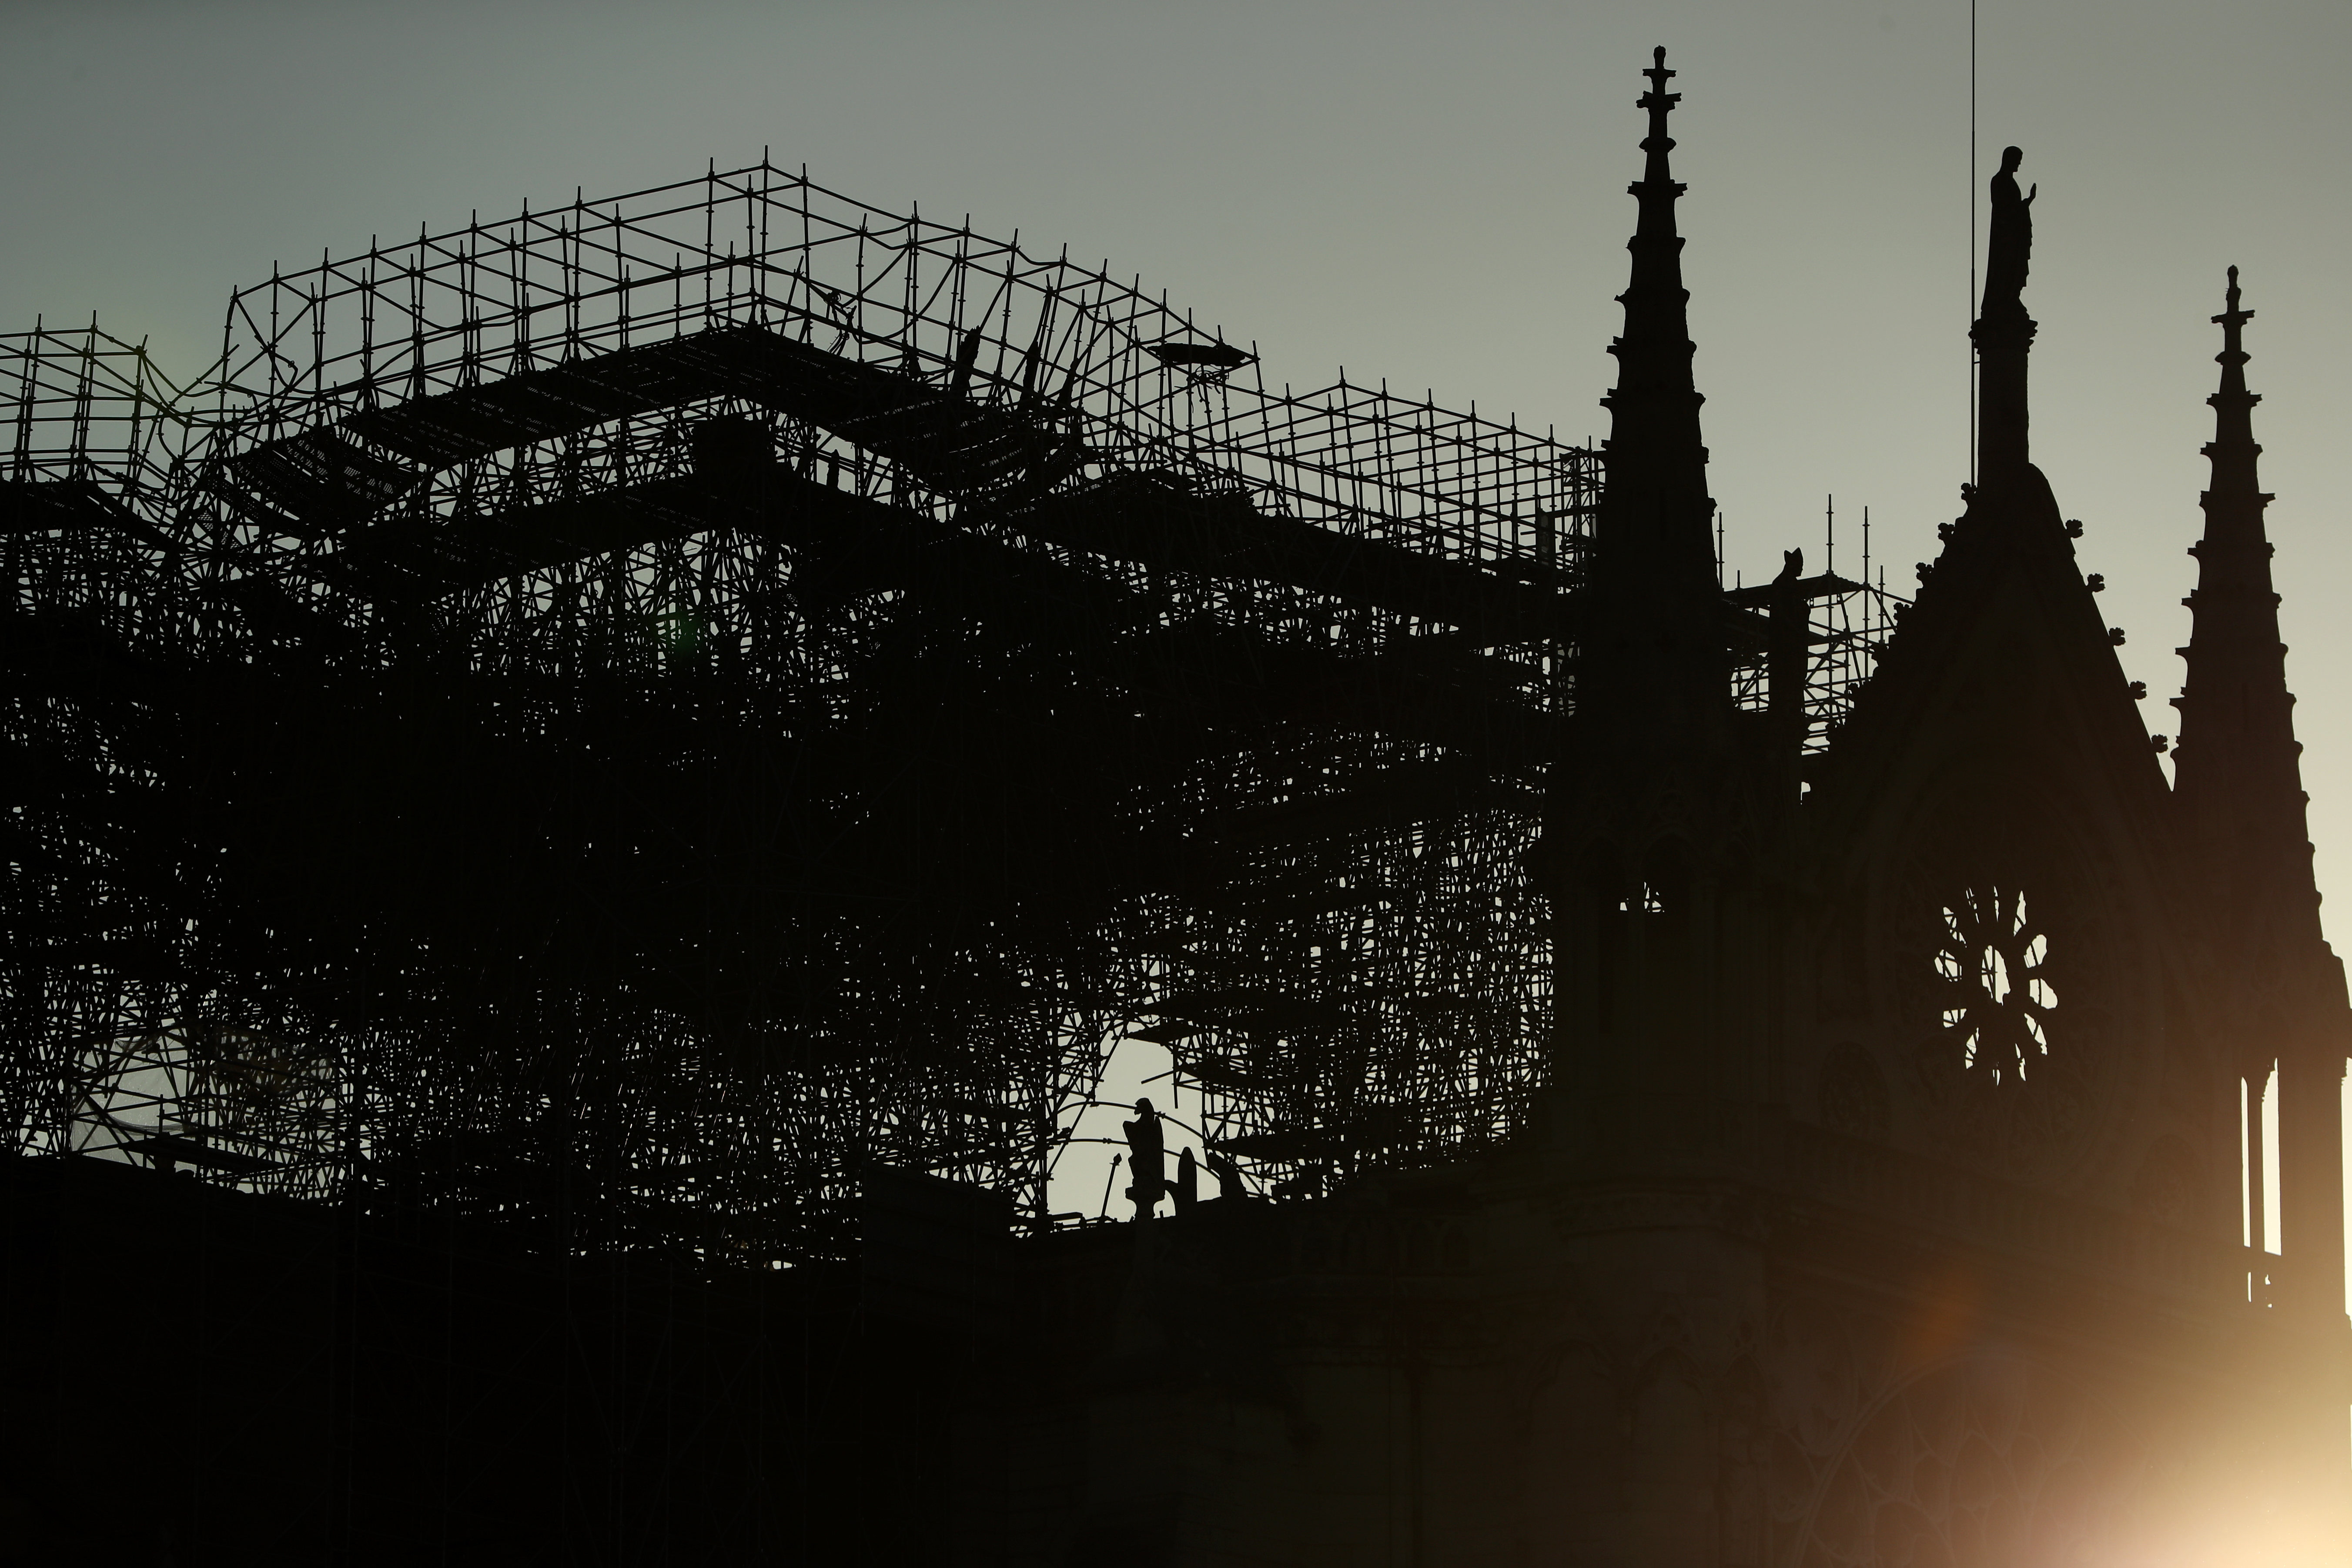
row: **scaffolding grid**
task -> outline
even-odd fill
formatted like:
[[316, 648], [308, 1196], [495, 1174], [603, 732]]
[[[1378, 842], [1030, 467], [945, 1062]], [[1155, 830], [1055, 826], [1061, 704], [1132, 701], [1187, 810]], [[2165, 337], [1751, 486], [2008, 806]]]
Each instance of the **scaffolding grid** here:
[[[853, 201], [770, 163], [460, 229], [276, 276], [233, 297], [217, 363], [182, 384], [96, 327], [4, 338], [5, 741], [16, 755], [0, 1124], [23, 1152], [98, 1153], [243, 1188], [505, 1224], [533, 1247], [661, 1253], [725, 1268], [779, 1266], [846, 1251], [861, 1171], [887, 1163], [1001, 1188], [1045, 1226], [1049, 1169], [1118, 1037], [1160, 1039], [1199, 1099], [1203, 1131], [1259, 1190], [1312, 1193], [1363, 1169], [1456, 1158], [1507, 1137], [1545, 1071], [1551, 982], [1547, 921], [1527, 866], [1573, 691], [1574, 607], [1601, 458], [1542, 434], [1346, 381], [1304, 393], [1265, 382], [1257, 354], [1097, 267]], [[1812, 602], [1811, 745], [1834, 728], [1888, 623], [1886, 595], [1845, 583]], [[1762, 708], [1762, 644], [1741, 657], [1738, 700]]]

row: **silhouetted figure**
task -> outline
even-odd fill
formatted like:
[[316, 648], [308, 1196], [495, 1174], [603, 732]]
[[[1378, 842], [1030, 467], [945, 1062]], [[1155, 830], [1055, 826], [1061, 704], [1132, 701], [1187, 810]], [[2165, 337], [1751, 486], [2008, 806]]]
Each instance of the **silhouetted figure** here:
[[1211, 1150], [1206, 1156], [1207, 1168], [1219, 1183], [1219, 1197], [1225, 1200], [1248, 1196], [1237, 1165], [1232, 1157]]
[[961, 398], [968, 393], [982, 341], [982, 331], [975, 328], [966, 334], [960, 346], [950, 384], [950, 395]]
[[1981, 314], [1990, 317], [2001, 308], [2022, 311], [2021, 292], [2027, 281], [2032, 237], [2031, 206], [2038, 191], [2038, 184], [2021, 196], [2014, 175], [2023, 157], [2019, 147], [2005, 148], [2000, 168], [1990, 182], [1991, 212], [1987, 253], [1987, 267]]
[[1180, 1152], [1176, 1177], [1171, 1191], [1177, 1211], [1180, 1215], [1190, 1210], [1198, 1198], [1198, 1175], [1195, 1156], [1189, 1144]]
[[1139, 1098], [1135, 1106], [1137, 1119], [1122, 1124], [1129, 1143], [1130, 1183], [1126, 1194], [1133, 1201], [1138, 1220], [1149, 1217], [1168, 1186], [1164, 1174], [1164, 1144], [1161, 1120], [1147, 1098]]
[[2005, 149], [2000, 169], [1990, 183], [1991, 214], [1982, 310], [1971, 331], [1979, 362], [1977, 489], [1998, 495], [2022, 480], [2030, 468], [2030, 416], [2028, 405], [2028, 358], [2036, 329], [2021, 299], [2029, 270], [2032, 238], [2031, 205], [2039, 188], [2021, 195], [2014, 176], [2023, 153], [2015, 146]]
[[1799, 792], [1797, 765], [1806, 731], [1804, 703], [1809, 658], [1808, 600], [1801, 583], [1803, 574], [1802, 550], [1784, 550], [1784, 568], [1772, 582], [1769, 604], [1769, 710], [1780, 758], [1779, 788], [1785, 797], [1793, 798]]

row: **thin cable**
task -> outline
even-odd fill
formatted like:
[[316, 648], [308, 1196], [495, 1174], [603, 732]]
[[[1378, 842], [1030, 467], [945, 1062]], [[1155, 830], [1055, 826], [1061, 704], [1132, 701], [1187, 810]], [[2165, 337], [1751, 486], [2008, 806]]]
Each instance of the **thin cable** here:
[[[1977, 293], [1976, 249], [1978, 119], [1977, 54], [1977, 0], [1969, 0], [1969, 175], [1968, 206], [1969, 229], [1968, 300], [1964, 320], [1973, 321]], [[1977, 348], [1971, 331], [1969, 349], [1967, 467], [1972, 486], [1977, 480], [1977, 386], [1979, 372]]]

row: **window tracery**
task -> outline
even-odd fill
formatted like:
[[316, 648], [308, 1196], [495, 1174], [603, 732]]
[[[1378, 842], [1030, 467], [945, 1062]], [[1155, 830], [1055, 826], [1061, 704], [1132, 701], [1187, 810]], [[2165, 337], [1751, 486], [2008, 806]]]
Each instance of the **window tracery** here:
[[1994, 1084], [2028, 1081], [2049, 1058], [2058, 997], [2050, 974], [2048, 939], [2032, 916], [2025, 895], [2015, 887], [1994, 884], [1969, 888], [1941, 908], [1942, 932], [1933, 961], [1943, 987], [1940, 1023], [1955, 1059], [1964, 1068], [1985, 1075]]
[[1894, 980], [1908, 1065], [1895, 1080], [1901, 1106], [1895, 1119], [1902, 1136], [1938, 1157], [1977, 1165], [2016, 1180], [2050, 1184], [2081, 1174], [2084, 1161], [2100, 1156], [2130, 1097], [2116, 1072], [2119, 1039], [2145, 1051], [2158, 1045], [2160, 1026], [2134, 980], [2142, 952], [2094, 860], [2061, 829], [2023, 834], [1963, 809], [1940, 822], [1929, 847], [1899, 875], [1878, 936]]

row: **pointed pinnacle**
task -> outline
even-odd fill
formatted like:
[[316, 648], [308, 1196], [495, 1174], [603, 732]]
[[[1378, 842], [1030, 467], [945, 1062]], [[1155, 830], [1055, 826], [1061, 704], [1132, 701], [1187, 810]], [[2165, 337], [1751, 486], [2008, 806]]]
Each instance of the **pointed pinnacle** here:
[[2241, 309], [2242, 293], [2239, 284], [2239, 268], [2233, 265], [2227, 268], [2226, 309], [2223, 313], [2210, 318], [2211, 322], [2224, 326], [2225, 338], [2223, 353], [2216, 357], [2216, 362], [2227, 367], [2242, 366], [2250, 359], [2242, 348], [2242, 331], [2244, 324], [2252, 319], [2256, 312]]
[[1667, 110], [1679, 101], [1680, 94], [1667, 94], [1664, 89], [1666, 81], [1679, 73], [1664, 67], [1665, 47], [1660, 46], [1654, 48], [1654, 66], [1642, 73], [1652, 80], [1652, 91], [1637, 101], [1637, 108]]
[[2229, 267], [2225, 311], [2210, 319], [2224, 328], [2224, 347], [2214, 362], [2222, 366], [2220, 390], [2206, 401], [2223, 415], [2222, 426], [2217, 432], [2217, 440], [2226, 443], [2235, 437], [2252, 446], [2251, 426], [2243, 424], [2246, 411], [2262, 399], [2246, 389], [2244, 368], [2252, 360], [2242, 342], [2242, 327], [2254, 317], [2255, 311], [2242, 309], [2238, 267]]

